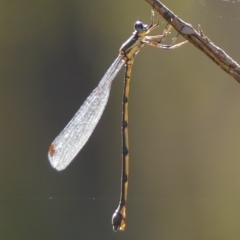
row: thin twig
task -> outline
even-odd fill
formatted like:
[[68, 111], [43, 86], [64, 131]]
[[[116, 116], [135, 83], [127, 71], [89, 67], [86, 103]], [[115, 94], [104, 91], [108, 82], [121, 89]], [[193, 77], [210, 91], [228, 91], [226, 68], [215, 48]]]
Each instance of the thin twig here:
[[186, 39], [203, 52], [213, 61], [234, 78], [240, 83], [240, 65], [229, 56], [220, 48], [215, 45], [209, 38], [205, 36], [199, 25], [199, 33], [189, 24], [185, 22], [179, 18], [171, 11], [160, 2], [157, 0], [144, 0], [147, 2], [170, 24], [172, 25], [174, 29]]

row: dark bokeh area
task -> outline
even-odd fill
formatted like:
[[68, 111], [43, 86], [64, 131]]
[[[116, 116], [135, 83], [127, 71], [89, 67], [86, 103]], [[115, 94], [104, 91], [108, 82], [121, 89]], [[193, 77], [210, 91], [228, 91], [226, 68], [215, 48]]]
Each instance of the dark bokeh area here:
[[[113, 239], [167, 239], [189, 240], [216, 239], [239, 239], [240, 205], [240, 85], [190, 44], [173, 51], [163, 51], [149, 47], [144, 47], [136, 58], [133, 68], [130, 97], [130, 182], [127, 208], [127, 230], [123, 233], [113, 233], [111, 225], [111, 216], [119, 201], [121, 161], [121, 138], [120, 131], [122, 86], [124, 71], [120, 72], [114, 81], [108, 105], [96, 129], [86, 145], [66, 170], [58, 172], [51, 167], [47, 157], [48, 146], [68, 122], [117, 56], [119, 47], [132, 34], [134, 21], [141, 20], [148, 24], [150, 20], [150, 6], [144, 1], [130, 1], [124, 0], [78, 1], [74, 0], [8, 1], [0, 1], [0, 110], [0, 149], [1, 153], [0, 166], [0, 239], [18, 240]], [[171, 0], [163, 2], [182, 19], [190, 23], [196, 28], [200, 24], [204, 32], [211, 40], [239, 62], [239, 30], [240, 18], [233, 9], [233, 2], [225, 3], [225, 10], [223, 15], [221, 1], [198, 1], [193, 0], [175, 1]], [[166, 23], [162, 23], [156, 34], [160, 34]], [[240, 4], [236, 1], [235, 8], [239, 8]], [[173, 30], [170, 38], [177, 34]]]

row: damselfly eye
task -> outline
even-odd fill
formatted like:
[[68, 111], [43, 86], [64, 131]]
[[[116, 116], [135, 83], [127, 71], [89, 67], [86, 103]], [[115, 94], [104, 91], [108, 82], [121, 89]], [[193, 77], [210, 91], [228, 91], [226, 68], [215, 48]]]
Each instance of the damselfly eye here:
[[143, 22], [138, 21], [136, 23], [135, 21], [134, 27], [137, 32], [141, 32], [147, 30], [148, 25], [147, 27], [147, 25], [142, 23]]

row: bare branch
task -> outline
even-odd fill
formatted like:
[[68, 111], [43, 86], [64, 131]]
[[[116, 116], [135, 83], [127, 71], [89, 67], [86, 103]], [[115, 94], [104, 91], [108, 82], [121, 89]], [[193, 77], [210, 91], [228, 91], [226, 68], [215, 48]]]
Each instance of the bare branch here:
[[160, 2], [157, 0], [144, 0], [147, 2], [170, 24], [172, 25], [175, 30], [196, 47], [203, 52], [226, 72], [234, 78], [240, 83], [240, 65], [229, 56], [220, 48], [215, 45], [207, 36], [205, 36], [199, 25], [199, 33], [189, 24], [185, 22], [179, 18], [172, 12]]

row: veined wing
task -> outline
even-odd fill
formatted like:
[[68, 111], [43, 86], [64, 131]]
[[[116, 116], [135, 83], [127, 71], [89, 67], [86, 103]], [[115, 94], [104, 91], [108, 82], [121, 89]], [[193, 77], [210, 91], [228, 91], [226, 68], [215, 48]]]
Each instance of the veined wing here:
[[88, 97], [74, 116], [68, 124], [52, 143], [49, 148], [48, 155], [49, 160], [52, 166], [58, 170], [62, 170], [66, 168], [86, 143], [96, 126], [104, 110], [108, 100], [110, 92], [112, 82], [115, 77], [121, 68], [124, 64], [120, 56], [118, 56], [103, 77], [96, 88], [92, 92]]

